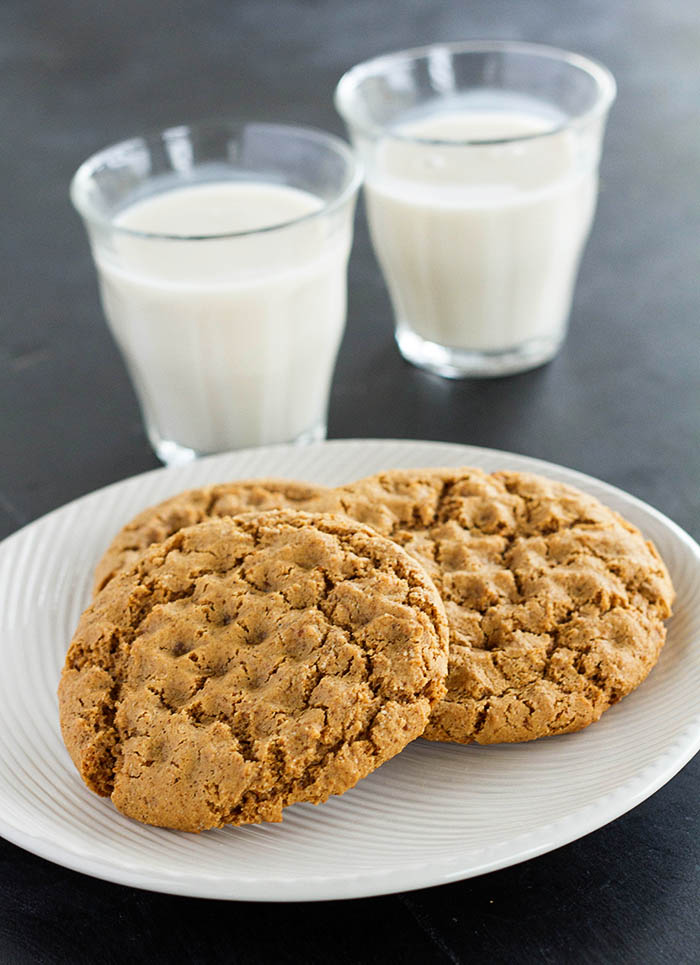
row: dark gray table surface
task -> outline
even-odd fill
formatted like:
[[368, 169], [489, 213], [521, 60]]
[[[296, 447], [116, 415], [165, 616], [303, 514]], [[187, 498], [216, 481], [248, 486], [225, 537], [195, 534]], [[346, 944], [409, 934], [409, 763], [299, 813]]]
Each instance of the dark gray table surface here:
[[[429, 41], [475, 37], [517, 38], [563, 45], [596, 56], [613, 70], [620, 85], [606, 140], [598, 214], [581, 270], [569, 338], [560, 356], [547, 367], [508, 380], [448, 382], [422, 373], [402, 362], [393, 343], [389, 306], [360, 210], [350, 270], [349, 318], [330, 403], [330, 437], [389, 437], [449, 440], [518, 451], [583, 470], [640, 496], [700, 538], [700, 8], [695, 0], [580, 1], [531, 0], [296, 2], [46, 2], [7, 0], [0, 6], [0, 106], [3, 125], [0, 159], [4, 227], [0, 239], [3, 302], [0, 346], [0, 537], [84, 492], [158, 465], [147, 444], [125, 370], [103, 322], [86, 241], [67, 200], [67, 184], [79, 161], [103, 145], [141, 130], [218, 114], [294, 121], [343, 132], [330, 98], [341, 71], [372, 54]], [[0, 840], [0, 962], [470, 962], [697, 962], [700, 958], [698, 899], [700, 762], [696, 759], [652, 798], [612, 824], [554, 853], [478, 879], [406, 895], [319, 905], [247, 905], [162, 896], [93, 880], [49, 863]]]

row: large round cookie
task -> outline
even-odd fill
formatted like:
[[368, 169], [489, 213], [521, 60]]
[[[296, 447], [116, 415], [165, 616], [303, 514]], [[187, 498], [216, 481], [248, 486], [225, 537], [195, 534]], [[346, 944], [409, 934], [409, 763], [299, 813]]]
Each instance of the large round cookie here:
[[85, 783], [129, 816], [151, 824], [192, 831], [232, 824], [280, 820], [283, 807], [298, 801], [318, 803], [349, 788], [422, 733], [433, 708], [444, 694], [449, 630], [440, 598], [424, 571], [397, 545], [358, 523], [338, 517], [281, 511], [206, 521], [183, 530], [147, 550], [127, 571], [117, 574], [83, 614], [69, 650], [59, 689], [60, 718], [65, 743]]
[[187, 490], [141, 512], [118, 532], [96, 567], [93, 588], [94, 595], [105, 587], [117, 572], [128, 567], [140, 553], [154, 543], [161, 542], [179, 530], [210, 518], [285, 508], [307, 511], [316, 510], [316, 501], [328, 491], [326, 487], [282, 479], [255, 479], [234, 481]]
[[443, 741], [491, 743], [526, 740], [575, 731], [597, 720], [604, 711], [644, 680], [657, 659], [665, 638], [664, 619], [669, 616], [674, 593], [665, 567], [654, 547], [630, 524], [594, 498], [565, 485], [533, 475], [463, 469], [387, 471], [336, 491], [335, 508], [392, 538], [423, 564], [442, 596], [450, 625], [450, 659], [446, 698], [436, 710], [423, 737]]

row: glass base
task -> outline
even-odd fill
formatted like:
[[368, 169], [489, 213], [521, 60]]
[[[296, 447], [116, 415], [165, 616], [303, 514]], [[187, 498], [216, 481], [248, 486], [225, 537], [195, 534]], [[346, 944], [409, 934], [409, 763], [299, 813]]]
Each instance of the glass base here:
[[[162, 439], [153, 431], [148, 431], [149, 440], [158, 458], [167, 466], [183, 465], [197, 458], [216, 454], [212, 452], [199, 451], [182, 445], [174, 441]], [[321, 423], [302, 433], [298, 436], [290, 440], [276, 440], [277, 443], [288, 442], [292, 444], [307, 444], [322, 441], [326, 438], [327, 428], [326, 423]], [[275, 443], [259, 442], [252, 444], [247, 444], [239, 448], [250, 448], [255, 445], [266, 445]]]
[[394, 335], [400, 351], [405, 359], [416, 366], [443, 377], [455, 379], [470, 377], [499, 377], [526, 371], [546, 363], [556, 355], [564, 341], [565, 333], [532, 339], [516, 347], [494, 351], [472, 351], [444, 346], [425, 339], [403, 324], [399, 324]]

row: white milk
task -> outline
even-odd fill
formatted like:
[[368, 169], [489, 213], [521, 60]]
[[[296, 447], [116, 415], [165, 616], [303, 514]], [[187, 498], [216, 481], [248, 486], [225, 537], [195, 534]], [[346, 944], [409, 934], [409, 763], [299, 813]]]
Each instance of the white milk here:
[[536, 338], [563, 338], [580, 255], [592, 221], [597, 189], [595, 163], [580, 165], [575, 155], [576, 139], [567, 131], [508, 144], [415, 144], [410, 137], [452, 142], [463, 140], [485, 141], [531, 135], [554, 128], [553, 118], [520, 109], [508, 109], [507, 104], [496, 110], [471, 109], [440, 110], [392, 130], [408, 140], [389, 137], [380, 141], [365, 189], [371, 233], [388, 285], [399, 326], [438, 344], [477, 353], [506, 351]]
[[[94, 242], [105, 314], [127, 362], [139, 394], [147, 426], [157, 445], [170, 441], [200, 453], [289, 440], [323, 433], [332, 371], [346, 318], [346, 266], [351, 241], [349, 218], [312, 217], [284, 227], [247, 235], [195, 240], [197, 236], [254, 230], [285, 223], [319, 211], [323, 203], [313, 195], [286, 186], [257, 182], [221, 181], [168, 190], [131, 205], [118, 216], [108, 243]], [[179, 237], [140, 237], [118, 229]]]

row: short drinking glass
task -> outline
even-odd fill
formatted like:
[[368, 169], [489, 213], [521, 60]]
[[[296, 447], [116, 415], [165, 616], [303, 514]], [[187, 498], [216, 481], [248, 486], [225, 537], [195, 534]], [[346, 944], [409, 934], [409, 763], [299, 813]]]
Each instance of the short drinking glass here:
[[77, 172], [71, 185], [71, 197], [86, 226], [97, 270], [105, 315], [130, 372], [153, 448], [165, 463], [179, 463], [201, 454], [270, 443], [323, 439], [330, 385], [345, 321], [347, 262], [352, 240], [353, 212], [361, 175], [351, 149], [339, 139], [320, 132], [281, 125], [218, 121], [171, 129], [115, 145], [88, 159]]
[[504, 375], [534, 367], [554, 357], [565, 337], [580, 257], [591, 226], [597, 195], [597, 173], [605, 122], [615, 94], [615, 83], [607, 69], [582, 56], [538, 45], [502, 42], [468, 42], [438, 45], [386, 55], [354, 67], [342, 77], [336, 91], [336, 104], [365, 168], [365, 196], [372, 239], [393, 302], [399, 350], [412, 363], [447, 377]]

